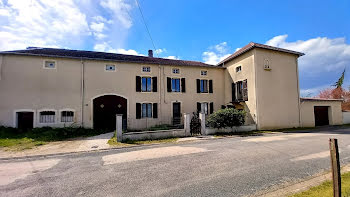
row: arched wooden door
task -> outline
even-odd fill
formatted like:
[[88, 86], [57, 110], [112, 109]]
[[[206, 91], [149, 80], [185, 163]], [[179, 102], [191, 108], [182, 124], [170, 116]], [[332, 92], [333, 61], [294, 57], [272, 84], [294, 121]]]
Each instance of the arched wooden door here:
[[127, 111], [127, 99], [124, 98], [119, 96], [113, 95], [105, 95], [95, 98], [93, 101], [93, 121], [94, 129], [101, 129], [110, 131], [114, 131], [116, 128], [116, 114], [123, 114], [123, 129], [126, 129]]

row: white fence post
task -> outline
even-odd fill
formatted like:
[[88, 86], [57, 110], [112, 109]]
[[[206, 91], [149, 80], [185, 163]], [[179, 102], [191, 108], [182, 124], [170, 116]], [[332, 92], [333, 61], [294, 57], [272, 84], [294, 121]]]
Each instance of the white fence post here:
[[205, 114], [203, 113], [199, 113], [199, 118], [201, 121], [201, 133], [202, 135], [206, 135], [206, 130], [205, 121], [206, 123], [205, 118]]
[[117, 114], [116, 117], [116, 132], [117, 142], [122, 142], [123, 133], [121, 132], [123, 132], [122, 129], [122, 114]]
[[188, 136], [190, 135], [190, 130], [191, 114], [189, 113], [184, 113], [184, 125], [185, 135]]

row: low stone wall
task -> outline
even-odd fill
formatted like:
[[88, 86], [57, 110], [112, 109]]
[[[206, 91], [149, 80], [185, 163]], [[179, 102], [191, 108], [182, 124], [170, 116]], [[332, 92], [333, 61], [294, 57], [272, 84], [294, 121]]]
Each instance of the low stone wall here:
[[247, 132], [257, 130], [257, 128], [255, 124], [251, 125], [245, 125], [237, 127], [229, 128], [220, 129], [210, 128], [206, 128], [206, 134], [208, 135], [212, 135], [218, 133], [224, 133], [241, 132]]
[[343, 124], [350, 124], [350, 112], [342, 112], [343, 114]]
[[169, 130], [163, 130], [151, 131], [133, 132], [127, 132], [122, 134], [122, 141], [131, 140], [147, 140], [162, 139], [176, 137], [183, 137], [190, 136], [190, 134], [185, 132], [185, 129], [173, 129]]

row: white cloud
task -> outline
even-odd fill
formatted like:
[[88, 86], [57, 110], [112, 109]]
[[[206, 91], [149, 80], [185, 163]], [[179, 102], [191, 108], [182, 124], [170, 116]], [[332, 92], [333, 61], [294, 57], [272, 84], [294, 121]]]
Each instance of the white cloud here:
[[128, 31], [132, 26], [132, 20], [128, 12], [132, 10], [135, 6], [132, 0], [104, 0], [100, 1], [86, 0], [57, 0], [53, 1], [35, 0], [26, 1], [22, 0], [0, 0], [0, 50], [6, 50], [23, 49], [29, 46], [57, 47], [74, 48], [87, 48], [86, 44], [100, 45], [105, 42], [109, 43], [117, 48], [122, 48], [128, 36]]
[[214, 65], [218, 63], [229, 56], [230, 55], [232, 54], [228, 53], [229, 49], [226, 42], [222, 42], [222, 43], [212, 46], [208, 48], [208, 51], [203, 52], [202, 57], [203, 57], [203, 61], [208, 64], [212, 64]]
[[0, 50], [18, 49], [22, 49], [28, 46], [59, 46], [78, 43], [81, 41], [81, 37], [89, 35], [89, 30], [86, 19], [86, 15], [80, 11], [78, 5], [72, 0], [41, 1], [37, 0], [28, 1], [18, 0], [8, 0], [7, 2], [3, 2], [0, 4], [1, 16], [7, 16], [5, 17], [0, 17], [0, 23], [2, 24], [0, 28]]
[[132, 55], [144, 56], [146, 55], [137, 52], [136, 50], [130, 49], [117, 48], [117, 49], [110, 46], [110, 44], [106, 42], [101, 43], [97, 44], [94, 46], [94, 50], [104, 52], [117, 53], [121, 54]]
[[162, 49], [156, 49], [155, 52], [156, 54], [160, 54], [165, 52], [168, 51], [164, 48]]
[[180, 59], [178, 57], [174, 56], [166, 56], [168, 57], [163, 57], [167, 59], [173, 59], [175, 60]]
[[105, 24], [103, 22], [95, 23], [97, 22], [92, 22], [90, 25], [90, 27], [93, 31], [98, 32], [102, 32], [105, 28]]
[[299, 57], [299, 67], [300, 71], [307, 73], [316, 73], [333, 71], [337, 69], [343, 69], [345, 66], [350, 65], [350, 44], [347, 44], [345, 38], [335, 38], [333, 39], [325, 37], [320, 37], [314, 38], [307, 40], [300, 40], [293, 42], [286, 42], [288, 35], [279, 35], [266, 42], [267, 45], [275, 46], [305, 53], [305, 56]]
[[133, 7], [129, 4], [124, 1], [126, 0], [102, 0], [100, 4], [102, 7], [108, 10], [112, 13], [113, 13], [114, 18], [120, 22], [123, 26], [124, 28], [129, 29], [132, 25], [133, 24], [131, 18], [129, 14], [129, 12], [132, 8]]

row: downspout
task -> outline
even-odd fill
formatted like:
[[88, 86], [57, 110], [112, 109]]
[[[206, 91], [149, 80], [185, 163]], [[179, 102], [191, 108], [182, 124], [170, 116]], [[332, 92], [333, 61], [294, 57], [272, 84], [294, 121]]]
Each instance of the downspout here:
[[84, 90], [85, 88], [84, 73], [85, 68], [83, 59], [81, 57], [81, 126], [84, 127], [84, 94], [85, 94]]
[[[162, 120], [162, 107], [160, 106], [162, 106], [161, 97], [162, 85], [161, 87], [162, 82], [161, 84], [162, 80], [161, 73], [161, 67], [159, 63], [158, 68], [159, 74], [158, 72], [159, 78], [159, 83], [158, 81], [159, 87], [159, 114], [158, 118], [159, 116]], [[161, 123], [162, 121], [161, 119]]]
[[300, 94], [300, 90], [299, 81], [298, 62], [298, 58], [296, 58], [296, 72], [297, 82], [297, 86], [298, 102], [299, 118], [299, 127], [302, 127], [301, 118], [301, 109]]
[[258, 100], [259, 96], [257, 91], [258, 89], [257, 90], [258, 78], [257, 71], [258, 67], [257, 69], [256, 54], [256, 50], [254, 50], [254, 54], [253, 59], [254, 57], [253, 63], [254, 61], [253, 69], [254, 67], [255, 81], [255, 88], [256, 110], [256, 130], [260, 129], [259, 128], [259, 120], [258, 105]]

